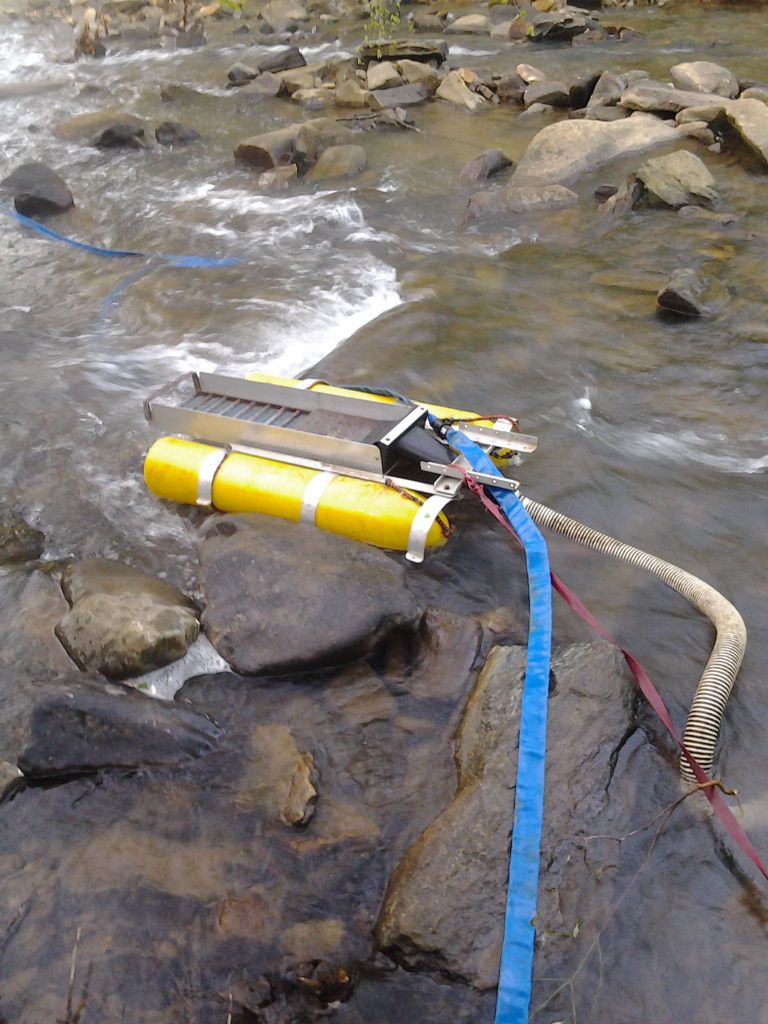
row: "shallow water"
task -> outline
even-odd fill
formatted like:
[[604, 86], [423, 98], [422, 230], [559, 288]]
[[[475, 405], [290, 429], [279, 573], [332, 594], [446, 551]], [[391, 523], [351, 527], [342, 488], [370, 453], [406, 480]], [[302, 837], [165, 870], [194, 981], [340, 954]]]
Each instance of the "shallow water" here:
[[[691, 146], [715, 174], [725, 208], [743, 216], [731, 227], [685, 221], [668, 211], [644, 211], [608, 230], [597, 228], [591, 204], [495, 232], [461, 227], [468, 191], [456, 184], [457, 171], [480, 150], [497, 145], [516, 160], [542, 123], [518, 122], [516, 108], [504, 106], [473, 118], [436, 103], [415, 112], [422, 133], [366, 133], [368, 170], [348, 188], [300, 184], [286, 194], [259, 194], [253, 173], [231, 160], [236, 141], [282, 122], [287, 101], [273, 101], [239, 115], [236, 98], [222, 90], [226, 69], [247, 45], [236, 35], [201, 50], [127, 52], [98, 63], [65, 64], [70, 43], [66, 27], [29, 26], [20, 21], [0, 27], [0, 178], [25, 158], [47, 160], [72, 186], [78, 209], [55, 223], [62, 232], [100, 244], [160, 253], [237, 257], [234, 268], [190, 269], [99, 258], [32, 235], [0, 217], [0, 308], [5, 359], [0, 386], [0, 489], [46, 532], [48, 559], [99, 554], [125, 558], [194, 586], [189, 521], [147, 495], [139, 473], [148, 438], [140, 403], [153, 388], [192, 367], [237, 372], [253, 367], [291, 374], [311, 367], [356, 331], [355, 348], [340, 349], [331, 362], [345, 375], [478, 410], [511, 411], [540, 439], [540, 449], [520, 473], [527, 491], [544, 502], [699, 573], [734, 600], [748, 622], [749, 650], [723, 729], [719, 771], [742, 794], [743, 818], [757, 846], [768, 851], [768, 696], [765, 692], [768, 426], [768, 288], [766, 284], [768, 175], [738, 152], [717, 156]], [[645, 874], [613, 947], [601, 996], [603, 1013], [618, 1021], [627, 986], [625, 958], [646, 941], [659, 951], [659, 969], [683, 941], [681, 926], [668, 927], [669, 908], [694, 933], [710, 932], [709, 952], [722, 942], [720, 966], [735, 978], [762, 959], [765, 923], [744, 911], [745, 889], [723, 853], [686, 809], [659, 854], [658, 875]], [[640, 67], [660, 76], [681, 59], [717, 59], [743, 78], [763, 77], [768, 31], [765, 8], [678, 5], [605, 15], [649, 34], [622, 45], [507, 49], [490, 39], [451, 40], [452, 51], [467, 65], [503, 70], [524, 59], [569, 80], [581, 69]], [[554, 540], [553, 564], [609, 627], [649, 667], [678, 721], [682, 723], [706, 654], [710, 632], [682, 600], [626, 568], [600, 561]], [[176, 118], [199, 129], [204, 143], [184, 150], [106, 153], [55, 140], [49, 128], [64, 117], [106, 107], [130, 110], [153, 124]], [[654, 314], [657, 280], [678, 265], [695, 266], [721, 290], [720, 309], [711, 321], [667, 323]], [[768, 1015], [745, 989], [712, 993], [694, 1012], [700, 1022]], [[205, 91], [206, 97], [163, 105], [158, 85], [178, 81]], [[583, 197], [602, 181], [618, 183], [632, 163], [578, 183]], [[303, 48], [308, 58], [352, 50], [358, 39]]]

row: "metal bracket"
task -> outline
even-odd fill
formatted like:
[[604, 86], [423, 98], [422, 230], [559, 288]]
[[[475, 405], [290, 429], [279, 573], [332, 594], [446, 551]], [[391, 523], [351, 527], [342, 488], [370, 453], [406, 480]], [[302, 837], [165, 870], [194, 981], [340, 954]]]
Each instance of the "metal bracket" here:
[[432, 495], [420, 508], [412, 521], [405, 558], [409, 561], [417, 564], [423, 562], [426, 548], [427, 537], [433, 525], [444, 507], [452, 500], [452, 496]]
[[427, 417], [428, 411], [425, 406], [417, 406], [398, 423], [394, 425], [390, 431], [380, 439], [379, 444], [384, 446], [388, 446], [401, 436], [422, 419]]
[[[503, 476], [463, 469], [456, 465], [444, 465], [432, 462], [421, 462], [421, 469], [427, 472], [438, 474], [442, 477], [464, 479], [465, 473], [477, 482], [484, 485], [517, 492], [520, 482]], [[440, 484], [438, 480], [436, 487], [440, 491], [447, 490], [448, 484]]]
[[332, 480], [336, 478], [337, 474], [329, 471], [322, 471], [313, 476], [307, 485], [303, 494], [300, 515], [300, 521], [315, 526], [317, 507], [325, 490]]
[[196, 505], [206, 507], [212, 506], [213, 502], [212, 490], [217, 471], [231, 450], [227, 447], [213, 449], [203, 460], [198, 475]]

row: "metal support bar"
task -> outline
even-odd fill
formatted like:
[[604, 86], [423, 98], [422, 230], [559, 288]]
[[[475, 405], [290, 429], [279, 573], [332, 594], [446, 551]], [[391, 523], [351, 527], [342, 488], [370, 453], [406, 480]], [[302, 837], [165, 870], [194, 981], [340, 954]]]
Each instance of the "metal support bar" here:
[[452, 500], [452, 496], [433, 495], [422, 505], [414, 517], [411, 526], [405, 558], [409, 561], [417, 564], [423, 562], [426, 548], [427, 537], [433, 525], [444, 507]]
[[213, 486], [216, 475], [221, 465], [229, 453], [230, 449], [224, 447], [212, 449], [202, 462], [198, 476], [196, 505], [207, 507], [213, 504]]
[[[511, 491], [517, 491], [519, 487], [519, 482], [505, 477], [471, 470], [465, 471], [454, 465], [444, 465], [432, 462], [420, 462], [421, 468], [426, 472], [437, 474], [441, 476], [464, 479], [465, 472], [480, 484], [492, 486]], [[438, 489], [442, 490], [446, 486], [438, 484]]]

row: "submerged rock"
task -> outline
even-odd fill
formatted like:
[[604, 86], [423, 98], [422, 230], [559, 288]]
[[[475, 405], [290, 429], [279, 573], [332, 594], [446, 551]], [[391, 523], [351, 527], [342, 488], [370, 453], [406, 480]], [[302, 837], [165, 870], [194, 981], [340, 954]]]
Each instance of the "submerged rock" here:
[[637, 178], [642, 181], [650, 196], [662, 204], [675, 208], [693, 204], [713, 205], [719, 198], [715, 180], [701, 160], [690, 152], [682, 150], [663, 156], [650, 159], [640, 167], [636, 173]]
[[676, 140], [675, 129], [654, 117], [643, 115], [635, 115], [625, 120], [606, 122], [583, 120], [562, 121], [543, 128], [532, 140], [519, 163], [514, 176], [514, 183], [523, 185], [570, 182], [619, 158], [648, 150]]
[[62, 577], [62, 591], [72, 607], [56, 626], [56, 634], [69, 655], [82, 669], [103, 674], [111, 678], [126, 678], [159, 668], [183, 656], [199, 629], [196, 610], [191, 601], [169, 584], [121, 563], [104, 559], [93, 559], [68, 566]]
[[364, 655], [394, 629], [414, 626], [420, 611], [405, 587], [404, 568], [376, 549], [353, 542], [310, 526], [257, 515], [235, 515], [213, 521], [206, 531], [200, 548], [201, 580], [206, 600], [203, 622], [207, 636], [218, 651], [236, 671], [249, 675], [282, 674], [318, 666], [339, 664]]
[[659, 291], [657, 299], [660, 310], [695, 319], [709, 314], [710, 310], [701, 300], [701, 296], [705, 289], [704, 284], [696, 272], [690, 269], [681, 269], [673, 272], [665, 286]]
[[24, 215], [33, 217], [64, 212], [74, 206], [74, 200], [71, 192], [63, 178], [43, 162], [27, 162], [16, 168], [13, 172], [0, 182], [0, 194], [9, 195], [13, 200], [16, 210]]
[[124, 148], [145, 149], [144, 136], [144, 128], [129, 122], [111, 124], [94, 136], [90, 143], [93, 147], [101, 149]]
[[459, 173], [459, 181], [463, 183], [472, 183], [485, 180], [515, 165], [500, 149], [491, 149], [481, 153], [466, 164]]
[[132, 769], [149, 766], [178, 764], [192, 757], [198, 757], [216, 748], [221, 730], [205, 717], [182, 708], [176, 704], [155, 699], [128, 685], [91, 678], [74, 673], [54, 681], [32, 711], [25, 745], [19, 757], [19, 766], [26, 778], [36, 780], [96, 772], [105, 769]]
[[676, 86], [680, 89], [721, 96], [728, 98], [735, 98], [739, 92], [739, 83], [735, 76], [725, 67], [708, 61], [693, 61], [675, 65], [670, 70], [670, 74]]
[[512, 186], [505, 188], [475, 193], [469, 200], [466, 217], [469, 221], [513, 214], [526, 214], [546, 210], [558, 209], [576, 204], [578, 200], [577, 194], [562, 185], [555, 184], [542, 186]]
[[201, 139], [200, 133], [194, 129], [177, 122], [166, 121], [157, 126], [155, 133], [156, 139], [159, 144], [170, 147], [178, 145], [183, 145], [198, 141]]
[[[510, 834], [514, 809], [516, 752], [526, 648], [497, 646], [491, 652], [466, 707], [455, 741], [459, 788], [454, 799], [404, 855], [390, 883], [376, 930], [378, 946], [410, 970], [428, 971], [487, 990], [497, 985], [506, 896]], [[549, 706], [548, 781], [541, 887], [555, 890], [579, 875], [578, 858], [573, 858], [574, 838], [590, 833], [607, 801], [607, 786], [613, 770], [613, 753], [625, 735], [630, 719], [631, 680], [619, 652], [604, 643], [563, 646], [554, 650]], [[536, 924], [540, 942], [547, 931], [559, 932], [563, 923], [544, 899]]]
[[367, 158], [365, 150], [362, 146], [355, 144], [350, 145], [332, 146], [325, 150], [319, 158], [317, 163], [307, 176], [311, 180], [325, 180], [343, 177], [352, 177], [362, 172], [367, 167]]
[[43, 552], [45, 540], [44, 534], [32, 526], [18, 514], [10, 510], [0, 510], [0, 564], [10, 562], [23, 562], [37, 559]]
[[97, 138], [106, 130], [117, 125], [130, 126], [137, 130], [143, 128], [142, 121], [134, 115], [120, 111], [112, 110], [106, 110], [77, 116], [58, 122], [54, 128], [54, 133], [58, 138], [85, 143]]

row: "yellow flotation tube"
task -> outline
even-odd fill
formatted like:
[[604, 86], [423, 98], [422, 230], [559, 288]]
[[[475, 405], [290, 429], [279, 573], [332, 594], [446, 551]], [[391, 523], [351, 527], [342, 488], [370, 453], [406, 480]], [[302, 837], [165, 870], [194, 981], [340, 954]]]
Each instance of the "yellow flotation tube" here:
[[[424, 496], [378, 482], [331, 474], [254, 455], [237, 452], [224, 453], [216, 446], [176, 437], [163, 437], [152, 445], [145, 459], [144, 474], [147, 487], [158, 497], [187, 504], [199, 504], [200, 480], [213, 458], [215, 467], [210, 490], [210, 504], [220, 511], [237, 513], [256, 512], [295, 521], [310, 521], [322, 529], [383, 548], [407, 551], [413, 525], [424, 501]], [[444, 544], [450, 532], [450, 524], [444, 513], [439, 513], [426, 534], [426, 548], [436, 548]], [[318, 381], [311, 386], [314, 390], [378, 402], [393, 402], [392, 398], [336, 387]], [[307, 387], [307, 381], [254, 373], [246, 379], [290, 387]], [[428, 404], [430, 411], [443, 418], [476, 419], [475, 413]]]

